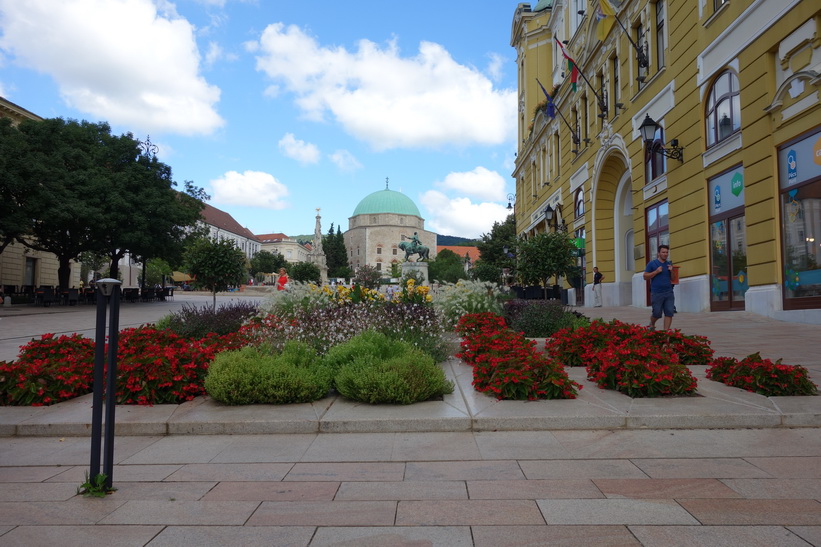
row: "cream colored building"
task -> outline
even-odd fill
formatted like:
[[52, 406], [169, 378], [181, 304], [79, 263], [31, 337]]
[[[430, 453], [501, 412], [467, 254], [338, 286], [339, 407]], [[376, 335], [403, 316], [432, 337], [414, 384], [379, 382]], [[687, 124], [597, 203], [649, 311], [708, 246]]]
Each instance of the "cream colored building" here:
[[[392, 263], [400, 263], [405, 261], [405, 253], [398, 245], [403, 241], [409, 242], [415, 233], [422, 244], [430, 249], [430, 260], [435, 258], [437, 246], [437, 235], [424, 229], [424, 221], [415, 203], [407, 196], [399, 192], [388, 189], [387, 184], [385, 189], [370, 194], [360, 201], [349, 220], [349, 228], [343, 235], [344, 241], [349, 258], [349, 265], [354, 271], [366, 264], [372, 266], [386, 275], [390, 275]], [[410, 260], [417, 260], [419, 255], [414, 255]]]
[[[610, 1], [613, 17], [602, 0], [543, 0], [533, 5], [520, 3], [514, 13], [510, 43], [517, 51], [519, 97], [515, 219], [521, 237], [563, 227], [584, 242], [585, 254], [580, 260], [590, 284], [594, 264], [604, 275], [603, 304], [647, 306], [648, 292], [642, 273], [660, 243], [668, 243], [682, 280], [675, 290], [678, 311], [745, 310], [789, 321], [821, 323], [821, 101], [821, 3], [796, 0], [698, 0], [683, 2], [640, 0]], [[571, 75], [560, 42], [581, 70], [576, 91], [571, 91]], [[649, 117], [659, 128], [647, 143], [639, 134]], [[538, 80], [551, 95], [557, 115], [550, 117]], [[589, 284], [585, 289], [584, 305], [592, 305]], [[547, 221], [548, 205], [554, 220]]]

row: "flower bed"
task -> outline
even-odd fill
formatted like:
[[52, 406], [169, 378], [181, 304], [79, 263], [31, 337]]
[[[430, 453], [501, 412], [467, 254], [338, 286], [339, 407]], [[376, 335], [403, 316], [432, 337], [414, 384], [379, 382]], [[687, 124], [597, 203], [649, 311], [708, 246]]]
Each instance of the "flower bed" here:
[[631, 397], [652, 397], [668, 395], [689, 395], [696, 390], [697, 382], [685, 365], [708, 364], [713, 352], [706, 337], [686, 336], [677, 331], [652, 331], [647, 328], [614, 320], [609, 323], [595, 321], [588, 327], [562, 330], [545, 343], [545, 350], [554, 359], [565, 366], [586, 366], [588, 379], [595, 382], [600, 388], [617, 390]]
[[818, 395], [818, 388], [809, 378], [807, 369], [797, 365], [783, 365], [780, 359], [773, 363], [770, 359], [763, 359], [758, 352], [748, 356], [740, 361], [730, 357], [722, 357], [715, 359], [707, 370], [707, 377], [733, 387], [737, 387], [752, 392], [768, 396]]
[[473, 366], [473, 386], [477, 391], [491, 393], [499, 399], [529, 400], [567, 398], [575, 398], [581, 386], [570, 380], [561, 364], [543, 355], [535, 349], [536, 342], [527, 340], [523, 335], [508, 328], [501, 316], [488, 312], [462, 316], [456, 327], [456, 332], [462, 336], [461, 351], [457, 356]]

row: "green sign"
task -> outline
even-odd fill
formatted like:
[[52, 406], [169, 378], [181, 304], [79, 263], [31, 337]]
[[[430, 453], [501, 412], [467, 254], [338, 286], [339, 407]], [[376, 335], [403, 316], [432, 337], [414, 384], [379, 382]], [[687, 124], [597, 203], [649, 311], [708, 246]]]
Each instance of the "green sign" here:
[[731, 182], [731, 192], [737, 197], [742, 193], [743, 189], [743, 174], [739, 171], [732, 177]]

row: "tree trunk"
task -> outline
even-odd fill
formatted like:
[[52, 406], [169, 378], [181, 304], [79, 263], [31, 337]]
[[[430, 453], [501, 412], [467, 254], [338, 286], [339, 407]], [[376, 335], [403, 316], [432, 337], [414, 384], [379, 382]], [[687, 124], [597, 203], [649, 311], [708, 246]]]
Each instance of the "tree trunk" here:
[[212, 293], [213, 299], [213, 310], [216, 311], [216, 298], [217, 292], [215, 289]]
[[62, 256], [58, 257], [58, 287], [66, 289], [71, 287], [69, 285], [70, 280], [71, 270], [70, 258]]

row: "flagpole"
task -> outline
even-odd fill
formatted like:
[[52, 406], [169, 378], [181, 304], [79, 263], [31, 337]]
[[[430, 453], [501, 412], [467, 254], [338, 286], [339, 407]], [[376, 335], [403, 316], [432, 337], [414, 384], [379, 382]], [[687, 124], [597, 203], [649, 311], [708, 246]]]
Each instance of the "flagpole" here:
[[[561, 43], [559, 43], [562, 54], [568, 61], [572, 62], [575, 67], [594, 95], [596, 97], [599, 108], [602, 114], [606, 114], [608, 110], [607, 106], [603, 98], [598, 94], [593, 86], [587, 78], [583, 71], [576, 62], [576, 61], [569, 57], [567, 53], [561, 45]], [[558, 38], [553, 38], [558, 42], [559, 42]]]
[[639, 67], [643, 68], [647, 68], [649, 65], [649, 61], [646, 54], [632, 39], [629, 33], [623, 24], [620, 20], [617, 15], [614, 14], [613, 16], [623, 30], [626, 36], [631, 44], [637, 52], [637, 59]]
[[536, 80], [546, 97], [549, 103], [553, 103], [553, 111], [557, 112], [567, 126], [571, 133], [573, 143], [579, 146], [580, 142], [580, 137], [576, 133], [576, 132], [571, 126], [568, 121], [561, 112], [558, 106], [554, 103], [552, 98], [547, 92], [537, 78]]

